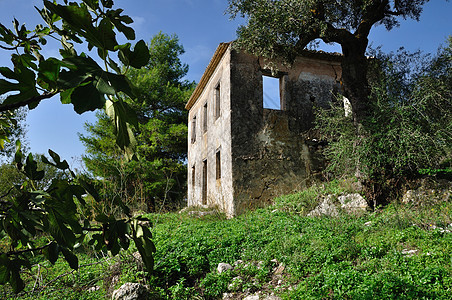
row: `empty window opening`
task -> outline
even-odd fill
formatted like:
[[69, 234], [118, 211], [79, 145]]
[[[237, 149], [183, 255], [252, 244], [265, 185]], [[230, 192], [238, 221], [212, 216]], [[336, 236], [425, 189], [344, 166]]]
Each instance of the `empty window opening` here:
[[196, 174], [195, 169], [195, 165], [193, 165], [192, 168], [192, 188], [194, 191], [196, 181], [195, 178]]
[[216, 153], [216, 180], [221, 179], [221, 158], [220, 151], [219, 149]]
[[205, 205], [207, 204], [207, 160], [204, 160], [203, 163], [203, 172], [202, 189], [202, 204]]
[[203, 113], [203, 132], [205, 133], [207, 130], [208, 119], [207, 102], [204, 104]]
[[196, 116], [194, 116], [192, 121], [191, 136], [191, 141], [193, 144], [196, 140]]
[[283, 78], [272, 77], [263, 75], [262, 77], [263, 81], [263, 108], [268, 109], [282, 110], [281, 103], [281, 90], [280, 86]]
[[216, 86], [214, 95], [215, 101], [215, 118], [217, 119], [219, 118], [221, 114], [220, 90], [220, 84], [219, 82], [217, 86]]

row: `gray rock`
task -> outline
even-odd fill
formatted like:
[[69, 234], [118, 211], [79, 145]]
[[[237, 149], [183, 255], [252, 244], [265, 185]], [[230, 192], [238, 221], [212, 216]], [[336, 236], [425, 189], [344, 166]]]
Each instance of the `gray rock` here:
[[244, 298], [242, 299], [245, 300], [259, 300], [259, 295], [250, 295]]
[[141, 254], [137, 251], [131, 254], [134, 260], [137, 264], [139, 268], [142, 268], [143, 266], [143, 260]]
[[444, 180], [439, 180], [423, 179], [418, 185], [416, 189], [409, 190], [404, 194], [402, 199], [402, 203], [407, 204], [412, 204], [416, 206], [430, 205], [434, 205], [443, 202], [450, 201], [452, 194], [452, 181]]
[[279, 275], [282, 274], [285, 268], [285, 266], [282, 262], [277, 268], [274, 268], [274, 273], [275, 275]]
[[221, 273], [227, 270], [232, 270], [233, 268], [230, 264], [224, 263], [219, 263], [217, 267], [218, 274], [219, 273]]
[[345, 211], [349, 213], [353, 213], [365, 211], [369, 209], [369, 207], [366, 201], [360, 194], [356, 193], [352, 194], [343, 195], [338, 197], [338, 200], [341, 204], [341, 208], [345, 210]]
[[148, 299], [149, 295], [149, 293], [146, 287], [138, 283], [125, 283], [118, 289], [113, 292], [111, 300], [143, 300]]
[[308, 216], [312, 216], [316, 217], [324, 215], [327, 216], [338, 216], [338, 212], [337, 209], [332, 200], [333, 195], [328, 195], [328, 196], [324, 198], [323, 202], [319, 204], [316, 208], [309, 213]]
[[402, 199], [402, 203], [406, 204], [410, 203], [415, 205], [430, 204], [435, 204], [443, 202], [448, 201], [451, 196], [450, 190], [446, 189], [442, 189], [437, 190], [433, 189], [426, 189], [420, 188], [416, 190], [409, 190], [404, 194]]
[[407, 257], [411, 257], [418, 253], [418, 250], [412, 249], [413, 250], [407, 249], [403, 249], [401, 253], [403, 254], [401, 255], [406, 255]]
[[223, 295], [222, 300], [230, 300], [234, 299], [234, 294], [232, 293], [223, 293]]
[[244, 263], [244, 261], [242, 260], [238, 260], [234, 262], [234, 267], [236, 267]]

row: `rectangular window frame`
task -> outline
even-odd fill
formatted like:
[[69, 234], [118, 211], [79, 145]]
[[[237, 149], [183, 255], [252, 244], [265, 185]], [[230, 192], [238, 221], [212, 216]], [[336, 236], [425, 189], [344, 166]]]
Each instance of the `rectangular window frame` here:
[[[288, 78], [288, 74], [284, 72], [279, 72], [276, 74], [272, 74], [271, 70], [266, 70], [262, 71], [262, 78], [261, 76], [262, 84], [262, 107], [265, 109], [269, 109], [282, 111], [286, 110], [286, 85]], [[278, 79], [279, 81], [279, 108], [269, 108], [264, 106], [264, 96], [265, 98], [264, 91], [264, 77], [268, 77]]]
[[195, 115], [192, 120], [191, 133], [191, 142], [192, 144], [196, 142], [196, 115]]
[[196, 183], [196, 169], [195, 164], [193, 164], [192, 169], [192, 179], [191, 177], [192, 181], [192, 186], [193, 190], [194, 190]]
[[207, 132], [208, 124], [208, 105], [207, 101], [206, 101], [203, 106], [203, 133], [205, 133]]
[[216, 166], [216, 180], [221, 180], [221, 149], [217, 149], [215, 156]]
[[207, 159], [204, 159], [202, 163], [203, 167], [202, 187], [202, 205], [207, 205], [207, 191], [208, 175], [207, 170], [208, 172], [207, 165]]
[[215, 112], [215, 119], [217, 120], [221, 115], [221, 82], [218, 82], [216, 86], [215, 85], [214, 94]]

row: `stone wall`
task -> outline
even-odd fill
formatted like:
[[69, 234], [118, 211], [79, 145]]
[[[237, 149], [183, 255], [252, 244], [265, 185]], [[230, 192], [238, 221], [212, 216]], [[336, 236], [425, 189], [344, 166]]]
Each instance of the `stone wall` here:
[[283, 85], [283, 110], [263, 109], [263, 100], [262, 75], [268, 73], [263, 60], [234, 50], [231, 54], [231, 101], [232, 167], [234, 194], [234, 213], [239, 214], [245, 210], [255, 208], [269, 203], [274, 197], [301, 189], [312, 182], [322, 168], [323, 161], [318, 146], [315, 142], [305, 140], [304, 132], [311, 128], [314, 119], [313, 106], [327, 107], [338, 87], [338, 78], [340, 78], [340, 64], [336, 61], [323, 61], [313, 58], [304, 58], [297, 60], [290, 69], [279, 64], [280, 76], [285, 77], [281, 81]]

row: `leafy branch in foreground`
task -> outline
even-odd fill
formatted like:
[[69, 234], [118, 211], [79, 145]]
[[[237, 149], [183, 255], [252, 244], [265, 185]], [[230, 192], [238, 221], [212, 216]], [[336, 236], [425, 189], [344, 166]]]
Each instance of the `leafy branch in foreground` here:
[[[118, 44], [116, 36], [119, 32], [129, 40], [135, 39], [134, 30], [127, 25], [133, 22], [130, 17], [122, 14], [123, 9], [114, 9], [112, 0], [86, 0], [61, 4], [44, 0], [44, 8], [37, 9], [46, 24], [37, 26], [31, 31], [14, 19], [12, 30], [0, 24], [0, 49], [13, 52], [10, 57], [14, 68], [0, 67], [0, 94], [5, 98], [0, 104], [0, 146], [8, 142], [15, 119], [13, 113], [14, 109], [27, 106], [30, 110], [36, 108], [42, 100], [58, 95], [63, 104], [71, 103], [78, 114], [104, 108], [113, 125], [117, 143], [126, 159], [133, 158], [134, 138], [131, 127], [137, 125], [135, 114], [118, 94], [124, 94], [131, 98], [135, 97], [134, 87], [126, 77], [126, 72], [131, 68], [140, 68], [148, 63], [149, 57], [148, 49], [144, 41], [139, 41], [133, 48], [130, 43]], [[20, 273], [22, 268], [30, 268], [31, 255], [41, 254], [53, 264], [61, 253], [73, 269], [78, 269], [78, 260], [74, 250], [86, 239], [88, 231], [99, 231], [90, 237], [88, 242], [98, 250], [106, 248], [114, 255], [122, 248], [128, 249], [130, 239], [134, 241], [148, 270], [153, 268], [153, 253], [155, 249], [151, 239], [148, 220], [141, 217], [132, 218], [129, 209], [117, 198], [115, 204], [122, 208], [122, 218], [98, 213], [92, 216], [84, 198], [89, 195], [96, 201], [101, 201], [99, 194], [90, 182], [74, 174], [65, 160], [61, 161], [57, 154], [49, 150], [52, 161], [42, 156], [42, 162], [53, 166], [69, 175], [64, 178], [55, 178], [46, 186], [40, 188], [35, 184], [45, 176], [45, 171], [40, 169], [32, 155], [25, 156], [18, 148], [14, 161], [17, 168], [26, 178], [22, 183], [14, 186], [0, 200], [0, 235], [9, 239], [9, 248], [0, 253], [0, 285], [9, 282], [16, 293], [25, 288]], [[60, 58], [51, 57], [45, 58], [40, 52], [50, 37], [61, 42]], [[84, 44], [89, 51], [96, 49], [97, 59], [92, 58], [86, 53], [78, 53], [74, 44]], [[42, 234], [49, 238], [45, 245], [34, 245], [34, 237]], [[113, 55], [125, 66], [120, 68]], [[97, 64], [100, 59], [105, 67]]]

